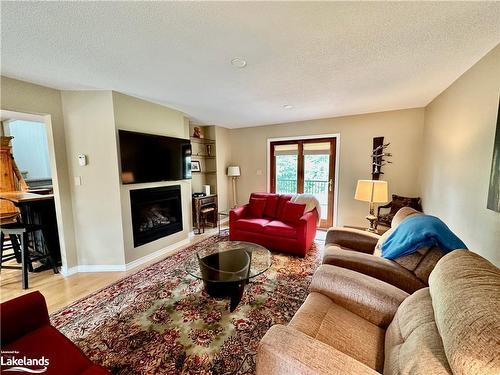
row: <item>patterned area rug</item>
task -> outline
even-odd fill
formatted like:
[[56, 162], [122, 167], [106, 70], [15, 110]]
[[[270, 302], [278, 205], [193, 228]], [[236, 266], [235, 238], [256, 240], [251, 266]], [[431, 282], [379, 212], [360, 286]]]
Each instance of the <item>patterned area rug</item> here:
[[184, 268], [185, 261], [196, 251], [229, 238], [225, 236], [212, 236], [136, 273], [121, 280], [51, 315], [52, 324], [79, 346], [93, 361], [106, 367], [114, 374], [253, 374], [255, 370], [255, 357], [258, 343], [267, 330], [274, 324], [287, 324], [305, 299], [312, 275], [320, 262], [319, 245], [314, 245], [306, 258], [300, 258], [282, 254], [273, 254], [273, 264], [269, 270], [254, 279], [247, 285], [241, 302], [233, 313], [228, 312], [229, 299], [215, 299], [204, 293], [202, 282], [187, 274]]

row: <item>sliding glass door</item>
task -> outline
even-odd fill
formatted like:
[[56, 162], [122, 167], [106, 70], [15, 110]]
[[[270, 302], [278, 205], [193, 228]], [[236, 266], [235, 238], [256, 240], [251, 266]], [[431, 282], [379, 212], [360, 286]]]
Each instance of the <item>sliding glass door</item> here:
[[271, 159], [271, 192], [284, 194], [305, 193], [314, 195], [320, 203], [321, 218], [320, 227], [325, 228], [333, 226], [333, 209], [336, 143], [334, 138], [325, 138], [323, 139], [310, 139], [272, 142], [270, 151]]

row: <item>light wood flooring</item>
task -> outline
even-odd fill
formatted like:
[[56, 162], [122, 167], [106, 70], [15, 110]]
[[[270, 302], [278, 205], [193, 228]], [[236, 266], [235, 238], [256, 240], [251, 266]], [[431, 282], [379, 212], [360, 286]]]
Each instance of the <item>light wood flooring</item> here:
[[[54, 312], [126, 276], [134, 273], [162, 259], [160, 257], [128, 271], [107, 272], [78, 273], [64, 278], [61, 274], [54, 274], [52, 270], [49, 270], [38, 273], [29, 273], [29, 289], [23, 290], [21, 286], [21, 271], [13, 269], [2, 269], [0, 273], [0, 301], [2, 302], [36, 290], [40, 291], [44, 295], [50, 313]], [[179, 250], [202, 240], [218, 232], [217, 228], [212, 229], [207, 229], [204, 234], [199, 235], [195, 235], [188, 245], [179, 248]], [[11, 265], [17, 265], [14, 260]]]
[[[126, 276], [134, 273], [162, 259], [161, 257], [156, 259], [128, 271], [112, 272], [103, 272], [79, 273], [66, 277], [59, 274], [55, 274], [50, 270], [38, 273], [29, 273], [29, 289], [23, 290], [21, 286], [21, 270], [2, 269], [0, 273], [0, 301], [2, 302], [36, 290], [40, 291], [44, 296], [47, 302], [49, 313], [54, 312]], [[179, 248], [179, 250], [202, 240], [218, 232], [217, 228], [212, 229], [207, 229], [204, 234], [194, 236], [188, 245]], [[319, 243], [323, 243], [325, 232], [318, 231], [317, 239]]]

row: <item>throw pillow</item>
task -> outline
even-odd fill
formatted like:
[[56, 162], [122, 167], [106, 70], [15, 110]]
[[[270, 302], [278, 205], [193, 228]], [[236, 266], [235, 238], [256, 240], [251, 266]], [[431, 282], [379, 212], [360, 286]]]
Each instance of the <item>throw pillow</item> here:
[[265, 198], [250, 198], [249, 207], [250, 218], [251, 217], [258, 218], [262, 218], [265, 208], [267, 199]]
[[275, 217], [276, 218], [282, 220], [280, 219], [282, 216], [283, 210], [286, 203], [291, 200], [292, 196], [290, 195], [280, 195], [278, 199], [278, 202]]
[[266, 206], [264, 212], [264, 216], [268, 217], [275, 218], [277, 217], [277, 213], [278, 201], [279, 196], [277, 195], [269, 195], [267, 198]]
[[284, 206], [280, 220], [293, 223], [298, 222], [304, 213], [305, 208], [307, 204], [302, 204], [294, 203], [287, 201]]

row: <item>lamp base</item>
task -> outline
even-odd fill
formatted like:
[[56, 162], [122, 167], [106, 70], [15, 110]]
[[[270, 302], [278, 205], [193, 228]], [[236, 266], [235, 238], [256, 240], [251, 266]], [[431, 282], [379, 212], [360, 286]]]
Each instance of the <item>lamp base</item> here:
[[371, 215], [366, 216], [367, 221], [368, 220], [370, 224], [366, 231], [374, 233], [378, 232], [377, 231], [375, 226], [375, 222], [377, 218], [376, 216], [369, 214]]

